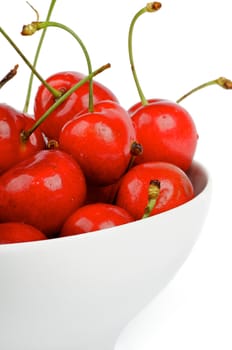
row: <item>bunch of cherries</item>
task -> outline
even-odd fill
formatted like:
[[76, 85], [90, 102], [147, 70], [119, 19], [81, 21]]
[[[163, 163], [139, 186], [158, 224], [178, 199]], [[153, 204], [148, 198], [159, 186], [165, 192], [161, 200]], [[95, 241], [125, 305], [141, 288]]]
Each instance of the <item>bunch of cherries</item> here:
[[[128, 37], [130, 65], [140, 98], [128, 111], [123, 107], [113, 92], [107, 87], [96, 81], [94, 77], [111, 66], [107, 64], [94, 71], [87, 51], [81, 39], [69, 28], [59, 23], [48, 20], [43, 22], [37, 21], [23, 27], [22, 35], [30, 35], [41, 29], [43, 34], [48, 27], [55, 26], [69, 32], [80, 44], [86, 57], [88, 68], [88, 75], [72, 71], [55, 73], [44, 81], [34, 67], [17, 48], [17, 51], [32, 70], [32, 77], [37, 76], [41, 81], [34, 100], [34, 115], [27, 113], [28, 99], [23, 111], [18, 111], [14, 107], [0, 102], [0, 243], [9, 243], [48, 239], [90, 232], [146, 218], [176, 207], [194, 198], [194, 188], [187, 174], [192, 163], [198, 140], [198, 136], [195, 124], [190, 114], [179, 103], [163, 99], [146, 99], [139, 84], [133, 60], [132, 47], [132, 35], [135, 22], [144, 12], [156, 12], [162, 5], [158, 2], [154, 2], [137, 12], [131, 23]], [[1, 88], [16, 72], [15, 68], [1, 82]], [[1, 27], [1, 32], [15, 48], [15, 45]]]

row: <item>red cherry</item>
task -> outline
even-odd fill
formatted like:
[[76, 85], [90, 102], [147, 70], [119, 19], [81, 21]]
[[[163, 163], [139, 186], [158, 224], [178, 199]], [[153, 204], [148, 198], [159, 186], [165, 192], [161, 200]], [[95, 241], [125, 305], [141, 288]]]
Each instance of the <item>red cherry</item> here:
[[[88, 107], [89, 97], [89, 81], [72, 93], [54, 112], [52, 112], [49, 116], [42, 124], [41, 127], [47, 137], [58, 140], [60, 131], [64, 124], [82, 111]], [[69, 72], [62, 72], [51, 75], [46, 81], [52, 87], [62, 92], [66, 92], [86, 76], [78, 72]], [[35, 117], [37, 121], [55, 102], [54, 97], [42, 83], [38, 90], [35, 97], [34, 110]], [[93, 80], [93, 103], [103, 100], [112, 100], [118, 102], [118, 100], [111, 90], [97, 81]]]
[[134, 221], [133, 217], [125, 210], [115, 205], [104, 203], [96, 203], [83, 206], [73, 213], [65, 222], [61, 231], [61, 237], [66, 236], [84, 233], [100, 230], [107, 228], [124, 224]]
[[40, 231], [34, 227], [30, 225], [22, 223], [16, 222], [7, 222], [5, 223], [0, 223], [0, 244], [16, 243], [33, 241], [44, 240], [48, 238]]
[[150, 215], [154, 215], [176, 207], [190, 200], [194, 197], [194, 192], [192, 183], [185, 173], [178, 167], [172, 164], [164, 162], [147, 162], [133, 167], [127, 172], [121, 180], [117, 195], [116, 204], [126, 210], [136, 219], [141, 219], [144, 213], [144, 210], [147, 204], [148, 192], [149, 184], [152, 179], [157, 179], [160, 183], [160, 192], [155, 206]]
[[95, 111], [92, 113], [86, 113], [66, 123], [61, 131], [59, 140], [60, 148], [73, 156], [80, 165], [89, 183], [97, 185], [106, 185], [114, 183], [120, 178], [127, 168], [131, 158], [131, 146], [136, 137], [133, 123], [126, 110], [117, 103], [108, 101], [103, 101], [95, 105]]
[[176, 103], [168, 101], [162, 101], [160, 102], [150, 103], [141, 107], [131, 116], [136, 132], [138, 142], [142, 144], [143, 148], [143, 153], [135, 159], [135, 164], [152, 161], [166, 161], [174, 164], [186, 171], [191, 165], [197, 145], [198, 136], [195, 124], [190, 114], [183, 107]]
[[27, 223], [35, 227], [45, 233], [49, 237], [55, 235], [59, 230], [68, 216], [84, 203], [86, 192], [86, 185], [83, 173], [79, 166], [71, 156], [59, 150], [43, 150], [16, 165], [3, 174], [0, 178], [0, 222], [14, 221]]
[[0, 168], [0, 174], [4, 172], [14, 165], [20, 161], [45, 148], [45, 140], [40, 130], [38, 129], [26, 140], [23, 139], [22, 131], [26, 129], [31, 127], [34, 123], [34, 119], [28, 114], [22, 113], [10, 106], [2, 103], [0, 106]]

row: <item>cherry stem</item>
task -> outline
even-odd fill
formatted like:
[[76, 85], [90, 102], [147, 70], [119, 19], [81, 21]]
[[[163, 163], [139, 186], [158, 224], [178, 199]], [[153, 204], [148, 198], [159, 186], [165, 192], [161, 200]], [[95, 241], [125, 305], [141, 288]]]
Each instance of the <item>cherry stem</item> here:
[[128, 172], [132, 167], [137, 156], [141, 155], [143, 152], [143, 148], [141, 144], [136, 141], [134, 141], [133, 143], [132, 141], [130, 152], [131, 156], [126, 172]]
[[33, 73], [48, 90], [52, 93], [55, 98], [59, 98], [62, 94], [63, 93], [55, 89], [46, 82], [36, 70], [34, 67], [25, 56], [22, 52], [16, 45], [13, 41], [7, 34], [3, 29], [4, 28], [0, 27], [0, 32], [7, 40], [10, 44], [16, 51], [23, 60]]
[[107, 69], [111, 67], [112, 66], [108, 63], [107, 63], [94, 71], [76, 84], [65, 93], [47, 110], [34, 124], [29, 130], [25, 130], [21, 132], [21, 137], [24, 142], [26, 142], [33, 132], [39, 127], [41, 123], [43, 123], [46, 118], [57, 108], [75, 91], [83, 85], [93, 77]]
[[156, 179], [157, 180], [151, 180], [149, 185], [148, 192], [148, 203], [146, 207], [145, 208], [144, 213], [142, 219], [149, 217], [157, 202], [158, 196], [159, 198], [160, 188], [160, 181]]
[[185, 94], [176, 101], [176, 103], [180, 103], [181, 102], [186, 98], [196, 92], [206, 87], [214, 85], [217, 85], [223, 88], [229, 90], [227, 89], [232, 89], [232, 81], [224, 77], [219, 77], [218, 79], [212, 80], [202, 84], [189, 91], [189, 92]]
[[[42, 22], [36, 21], [38, 22], [32, 22], [31, 24], [23, 26], [23, 28], [21, 34], [24, 35], [31, 35], [35, 33], [36, 31], [50, 27], [56, 27], [62, 29], [66, 31], [74, 37], [78, 42], [82, 49], [85, 56], [88, 68], [88, 74], [91, 75], [92, 71], [92, 67], [90, 57], [88, 52], [83, 42], [77, 34], [71, 29], [65, 25], [57, 22], [49, 21]], [[93, 112], [93, 82], [91, 78], [89, 81], [89, 112]]]
[[16, 64], [13, 69], [10, 70], [0, 81], [0, 88], [1, 88], [9, 81], [17, 74], [18, 66], [18, 64]]
[[[33, 72], [32, 71], [29, 80], [29, 81], [26, 98], [23, 110], [24, 113], [27, 113], [29, 106], [32, 91], [32, 87], [34, 76]], [[46, 32], [46, 27], [42, 32], [37, 48], [34, 59], [33, 66], [35, 69], [38, 60], [41, 49], [44, 39]], [[50, 7], [49, 7], [46, 19], [46, 21], [49, 21], [50, 18], [53, 10], [56, 3], [56, 0], [51, 0]], [[36, 10], [28, 3], [36, 13], [38, 20], [38, 14]]]
[[155, 12], [161, 8], [161, 3], [159, 2], [151, 2], [146, 5], [146, 6], [136, 13], [132, 20], [130, 24], [128, 38], [128, 43], [129, 59], [132, 72], [133, 76], [141, 101], [143, 105], [147, 105], [148, 103], [147, 99], [145, 97], [139, 82], [136, 71], [134, 62], [132, 46], [132, 39], [134, 28], [134, 26], [138, 18], [143, 14], [147, 12]]

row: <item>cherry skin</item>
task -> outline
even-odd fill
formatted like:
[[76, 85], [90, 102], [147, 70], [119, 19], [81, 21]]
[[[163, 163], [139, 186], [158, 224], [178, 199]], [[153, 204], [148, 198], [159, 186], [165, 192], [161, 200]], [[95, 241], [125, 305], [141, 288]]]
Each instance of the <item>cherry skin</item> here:
[[95, 111], [92, 113], [85, 113], [73, 119], [65, 124], [60, 133], [59, 144], [61, 149], [72, 155], [80, 165], [89, 183], [101, 186], [108, 185], [114, 183], [123, 175], [127, 168], [131, 158], [131, 146], [136, 138], [135, 130], [132, 121], [127, 112], [122, 106], [112, 101], [102, 101], [95, 105]]
[[128, 223], [134, 221], [133, 217], [125, 210], [115, 205], [104, 203], [96, 203], [83, 206], [75, 211], [66, 221], [63, 226], [61, 232], [60, 237], [85, 233], [104, 229]]
[[43, 150], [12, 167], [0, 177], [0, 222], [11, 222], [15, 221], [29, 224], [44, 232], [46, 236], [51, 237], [58, 233], [61, 227], [68, 216], [84, 203], [86, 194], [86, 182], [82, 171], [78, 165], [71, 156], [59, 150]]
[[198, 136], [195, 124], [190, 114], [183, 107], [176, 103], [168, 101], [159, 101], [161, 102], [150, 103], [141, 107], [132, 114], [131, 116], [136, 132], [138, 142], [142, 144], [143, 148], [143, 154], [135, 159], [135, 164], [153, 161], [163, 161], [172, 163], [178, 166], [185, 171], [188, 170], [192, 162], [195, 152], [197, 146]]
[[[42, 124], [41, 128], [48, 138], [58, 140], [60, 131], [64, 124], [74, 116], [88, 107], [89, 99], [89, 83], [86, 83], [78, 89], [68, 98], [53, 112], [49, 116]], [[71, 71], [61, 72], [52, 75], [46, 80], [49, 85], [63, 93], [67, 91], [85, 77], [82, 73]], [[38, 89], [35, 97], [34, 108], [35, 119], [37, 120], [53, 105], [55, 101], [54, 97], [42, 83]], [[93, 79], [93, 104], [102, 100], [112, 100], [118, 102], [117, 98], [110, 89]]]
[[125, 174], [121, 180], [117, 195], [116, 204], [126, 210], [136, 219], [141, 219], [144, 213], [144, 208], [146, 207], [148, 199], [148, 189], [151, 180], [158, 180], [160, 183], [160, 192], [155, 206], [150, 215], [154, 215], [171, 209], [185, 203], [194, 197], [194, 191], [192, 183], [184, 171], [183, 171], [178, 167], [170, 163], [164, 162], [149, 162], [140, 164], [133, 167]]
[[40, 150], [45, 149], [45, 141], [41, 131], [38, 129], [27, 139], [29, 140], [24, 140], [22, 136], [22, 131], [27, 129], [31, 127], [34, 123], [34, 119], [28, 114], [22, 113], [10, 106], [6, 104], [1, 103], [0, 106], [0, 168], [0, 174], [4, 172], [17, 163], [24, 159], [25, 159]]
[[30, 225], [24, 223], [14, 222], [7, 222], [5, 223], [0, 223], [0, 244], [19, 243], [26, 242], [44, 240], [48, 238], [40, 231], [34, 227]]

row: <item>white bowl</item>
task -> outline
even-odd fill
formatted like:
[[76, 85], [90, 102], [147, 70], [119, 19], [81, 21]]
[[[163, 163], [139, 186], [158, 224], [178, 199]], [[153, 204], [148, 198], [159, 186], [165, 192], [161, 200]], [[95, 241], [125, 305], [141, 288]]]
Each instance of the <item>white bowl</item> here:
[[139, 221], [113, 228], [81, 235], [61, 238], [45, 241], [0, 245], [0, 350], [112, 350], [121, 331], [167, 284], [171, 280], [187, 258], [197, 239], [204, 223], [209, 206], [211, 191], [211, 181], [207, 171], [201, 164], [194, 162], [189, 175], [193, 182], [197, 196], [189, 202], [167, 212]]

